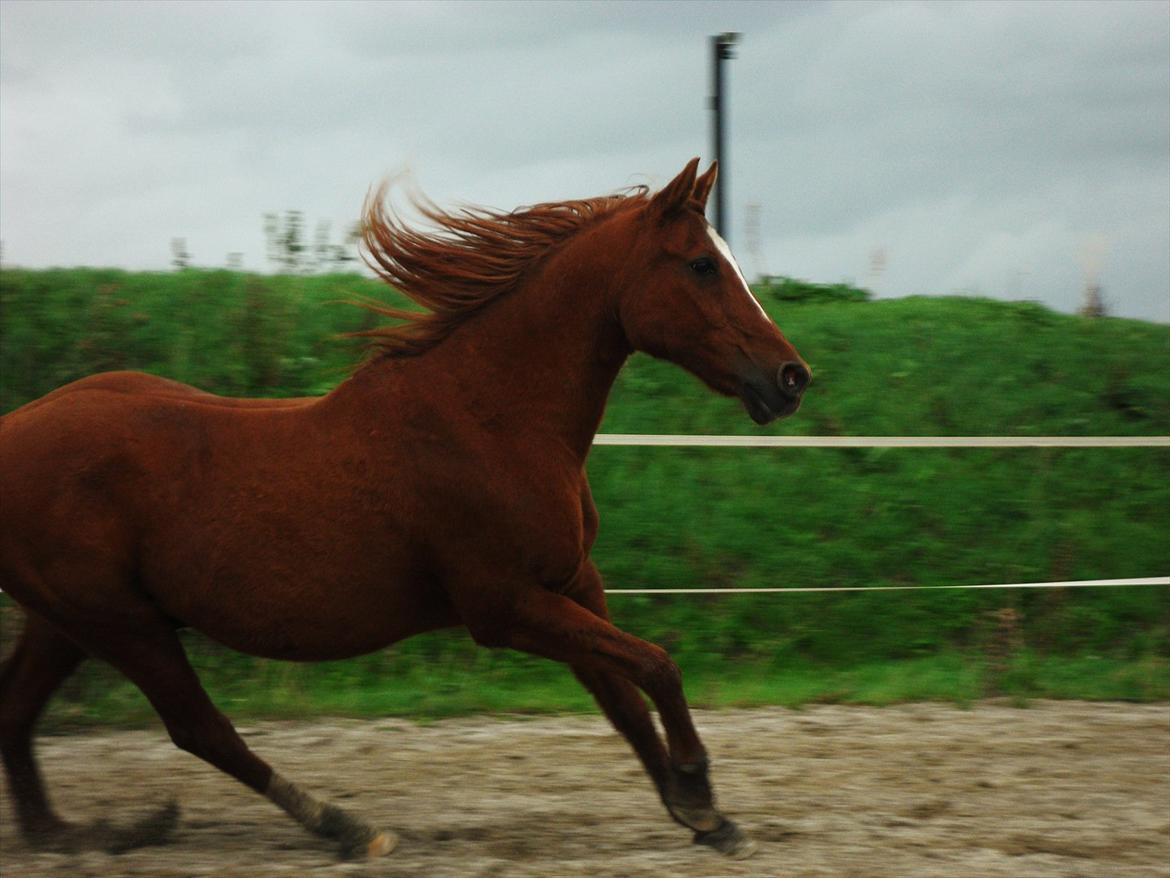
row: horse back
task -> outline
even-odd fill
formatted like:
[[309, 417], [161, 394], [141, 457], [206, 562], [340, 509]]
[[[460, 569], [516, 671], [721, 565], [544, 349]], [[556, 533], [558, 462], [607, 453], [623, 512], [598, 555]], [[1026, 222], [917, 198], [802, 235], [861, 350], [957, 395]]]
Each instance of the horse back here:
[[55, 530], [58, 535], [72, 533], [71, 525], [91, 515], [144, 526], [161, 513], [174, 516], [215, 470], [229, 470], [263, 447], [268, 455], [286, 454], [295, 441], [296, 427], [288, 422], [308, 413], [314, 400], [255, 400], [220, 397], [178, 382], [141, 373], [112, 371], [72, 382], [0, 418], [0, 488], [4, 493], [3, 518], [6, 537], [35, 521], [42, 530]]
[[158, 399], [184, 400], [233, 408], [286, 408], [313, 402], [316, 398], [310, 397], [288, 398], [239, 398], [216, 395], [177, 381], [145, 373], [132, 371], [115, 371], [92, 375], [62, 386], [15, 411], [19, 412], [28, 411], [77, 393], [101, 391], [117, 394], [133, 395]]

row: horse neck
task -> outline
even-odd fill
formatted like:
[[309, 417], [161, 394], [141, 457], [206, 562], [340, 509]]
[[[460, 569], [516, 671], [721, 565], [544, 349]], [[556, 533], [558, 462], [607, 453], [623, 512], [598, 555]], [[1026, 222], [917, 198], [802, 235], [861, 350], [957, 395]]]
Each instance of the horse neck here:
[[618, 321], [611, 279], [618, 276], [618, 258], [596, 257], [597, 253], [622, 254], [622, 247], [605, 246], [602, 230], [586, 229], [538, 263], [514, 289], [473, 316], [430, 351], [408, 360], [388, 361], [399, 366], [402, 377], [411, 376], [434, 403], [441, 395], [489, 429], [517, 439], [528, 435], [540, 440], [559, 440], [583, 462], [599, 427], [611, 386], [631, 350]]

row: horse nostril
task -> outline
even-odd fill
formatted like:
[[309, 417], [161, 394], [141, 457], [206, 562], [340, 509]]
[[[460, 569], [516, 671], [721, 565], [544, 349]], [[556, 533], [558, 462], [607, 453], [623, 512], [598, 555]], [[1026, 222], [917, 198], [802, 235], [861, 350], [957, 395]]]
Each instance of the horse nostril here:
[[812, 378], [809, 371], [803, 364], [789, 361], [779, 367], [777, 378], [780, 389], [787, 395], [794, 398], [801, 395]]

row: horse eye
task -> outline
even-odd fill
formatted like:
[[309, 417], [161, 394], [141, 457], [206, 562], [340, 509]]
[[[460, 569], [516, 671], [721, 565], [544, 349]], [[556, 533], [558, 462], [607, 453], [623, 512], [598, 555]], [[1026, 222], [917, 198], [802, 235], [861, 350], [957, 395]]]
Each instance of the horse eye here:
[[702, 257], [689, 263], [689, 266], [694, 273], [701, 276], [713, 274], [717, 271], [717, 265], [713, 259], [706, 257]]

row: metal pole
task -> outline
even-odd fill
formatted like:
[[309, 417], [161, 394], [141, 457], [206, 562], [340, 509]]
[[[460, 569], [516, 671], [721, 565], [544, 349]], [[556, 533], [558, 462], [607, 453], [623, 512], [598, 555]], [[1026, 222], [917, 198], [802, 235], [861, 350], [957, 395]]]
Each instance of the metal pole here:
[[710, 104], [713, 114], [713, 159], [719, 163], [719, 172], [714, 193], [714, 226], [726, 240], [729, 236], [729, 227], [726, 214], [724, 193], [728, 191], [729, 173], [728, 161], [725, 151], [724, 114], [724, 89], [723, 62], [734, 57], [733, 47], [740, 37], [740, 33], [726, 32], [712, 37], [712, 93]]

